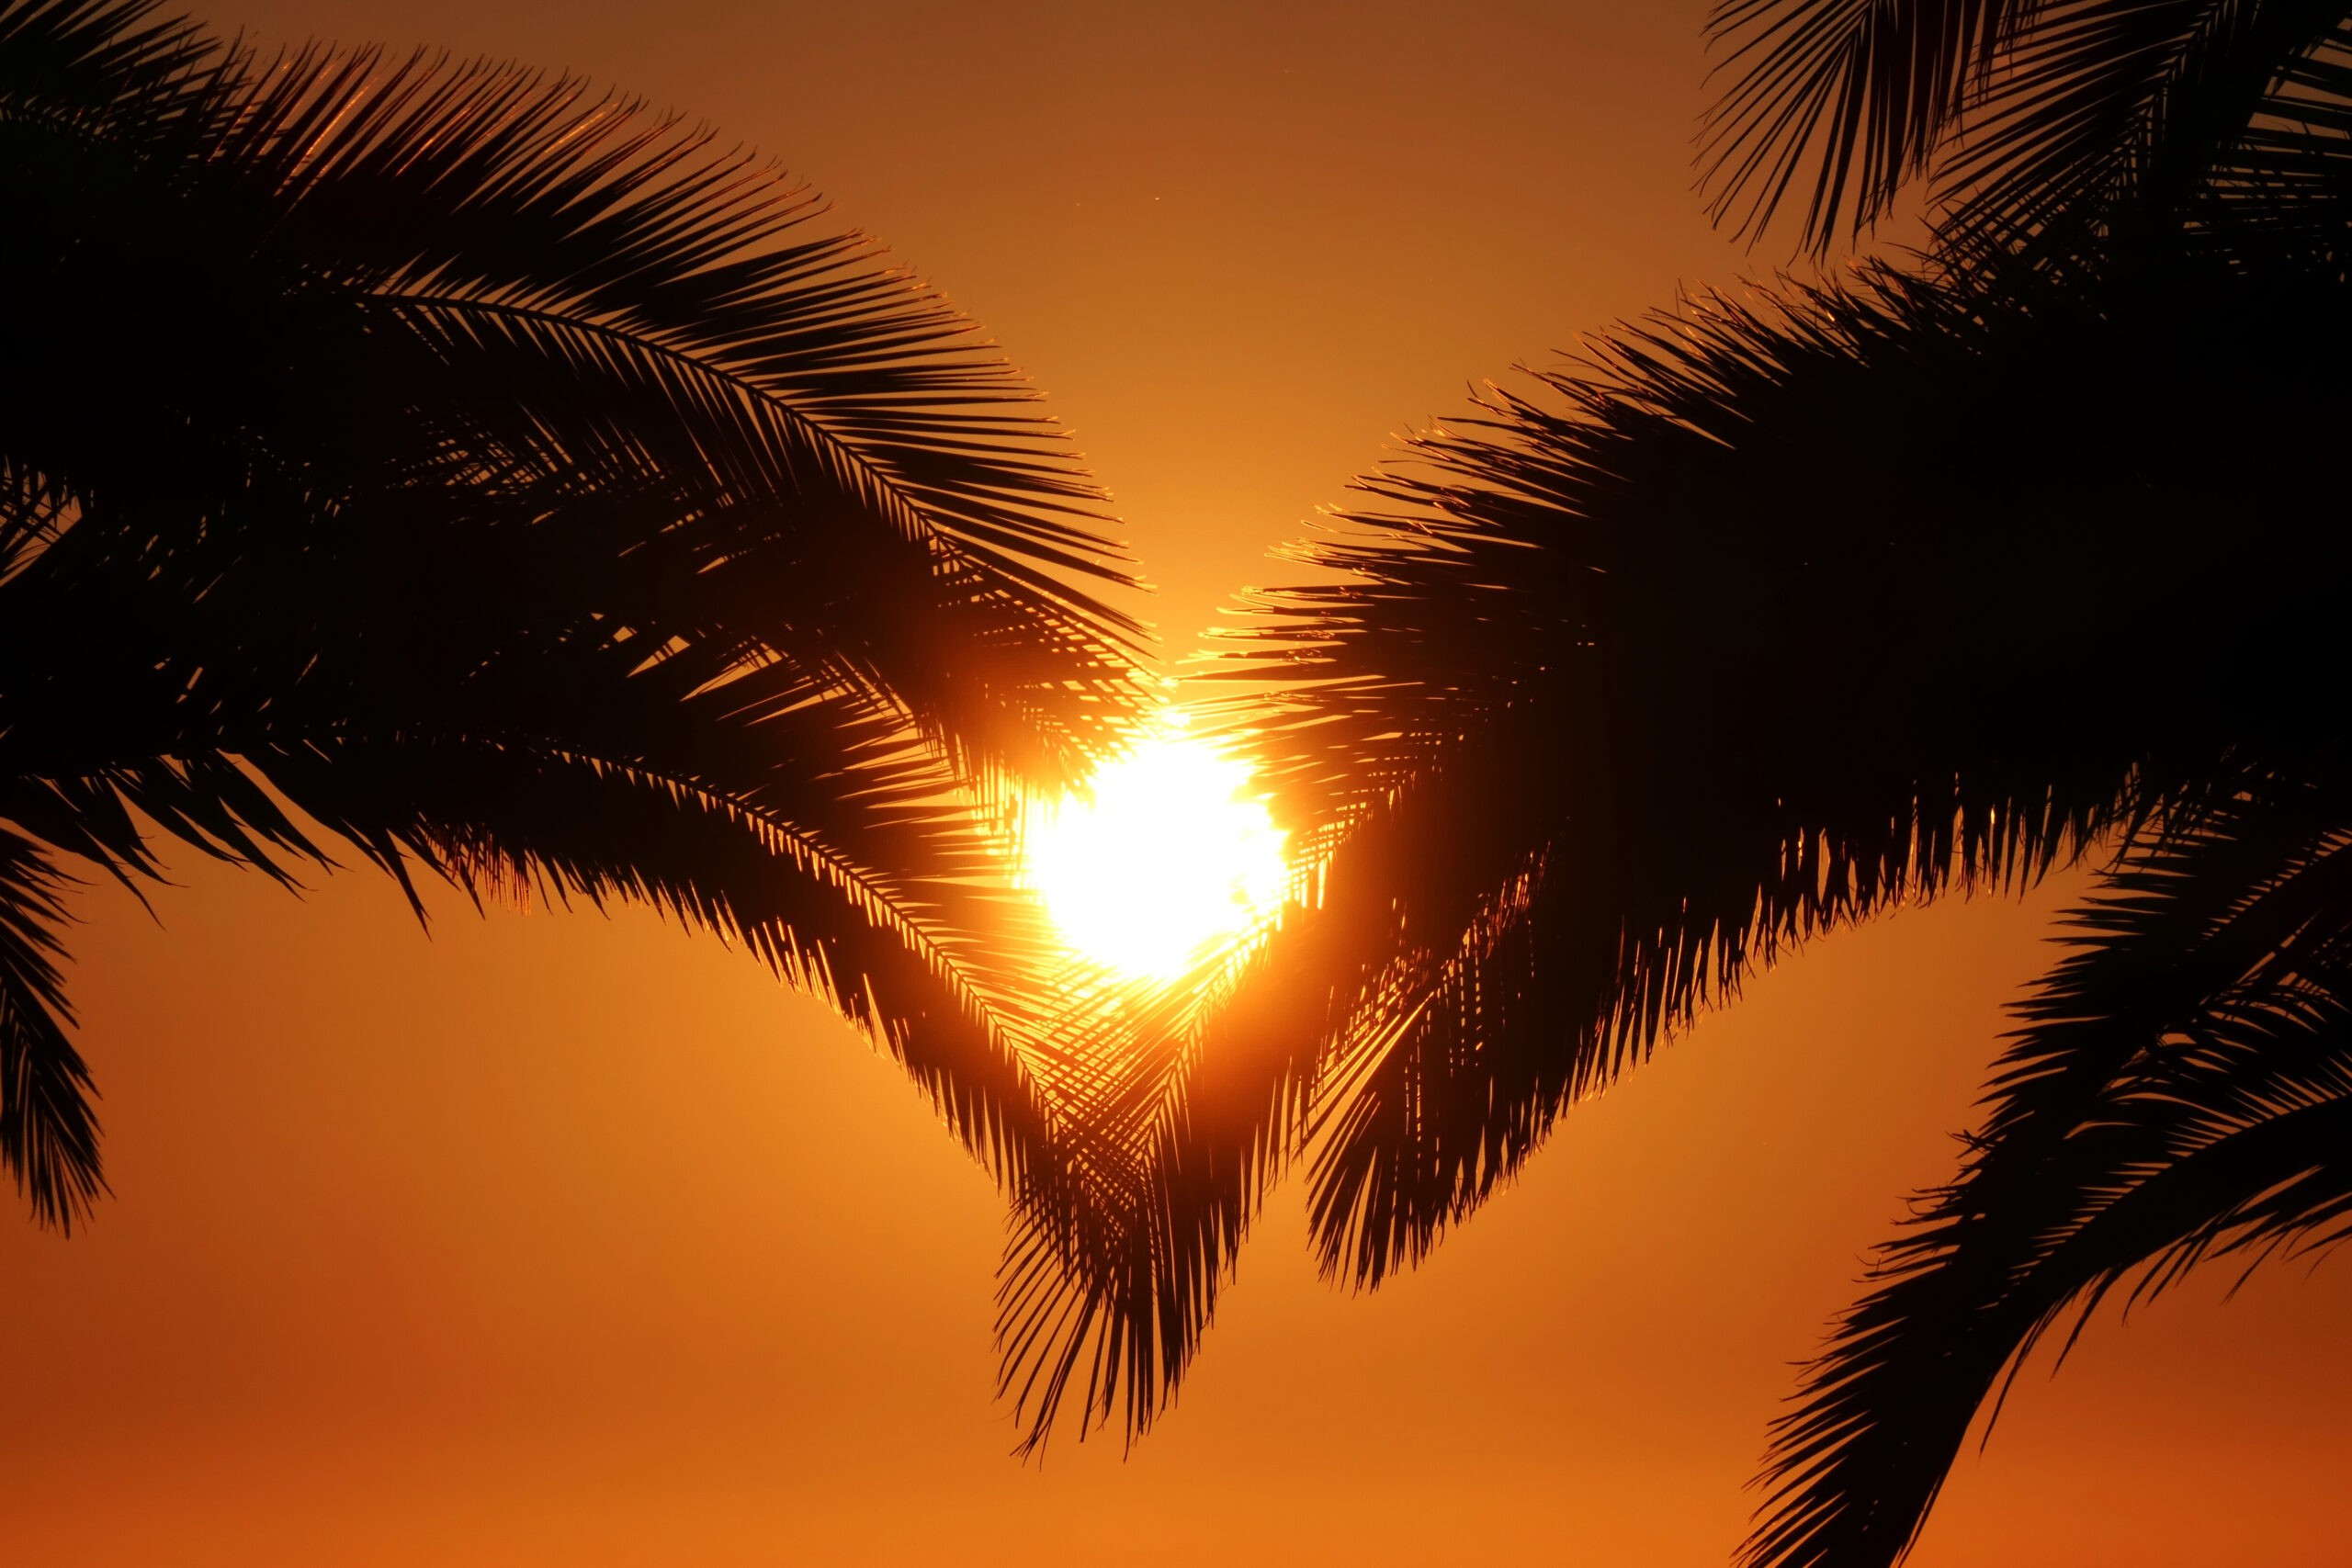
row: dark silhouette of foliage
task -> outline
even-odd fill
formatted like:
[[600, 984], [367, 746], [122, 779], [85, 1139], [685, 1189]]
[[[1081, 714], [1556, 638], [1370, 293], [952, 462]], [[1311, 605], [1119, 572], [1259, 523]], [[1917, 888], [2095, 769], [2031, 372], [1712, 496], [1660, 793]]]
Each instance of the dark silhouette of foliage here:
[[2160, 235], [2205, 234], [2238, 255], [2281, 247], [2340, 247], [2347, 190], [2346, 7], [2335, 0], [1720, 0], [1711, 26], [1735, 79], [1707, 122], [1705, 163], [1715, 216], [1758, 233], [1811, 169], [1803, 240], [1817, 252], [1883, 218], [1909, 182], [1926, 176], [1944, 257], [2026, 247], [2041, 260], [2092, 265], [2131, 257]]
[[470, 896], [641, 900], [740, 941], [795, 983], [819, 991], [899, 1055], [975, 1149], [1010, 1180], [1045, 1134], [1023, 998], [1046, 941], [972, 807], [1013, 780], [1066, 780], [1117, 739], [1136, 705], [1132, 624], [1080, 585], [1128, 581], [1099, 530], [1098, 492], [971, 325], [770, 168], [621, 99], [514, 69], [310, 50], [266, 60], [138, 0], [4, 0], [0, 17], [0, 1150], [42, 1219], [67, 1225], [102, 1189], [89, 1090], [55, 964], [63, 855], [130, 882], [161, 874], [156, 834], [288, 881], [345, 845], [417, 892], [420, 870]]
[[[1081, 1199], [1031, 1219], [1006, 1325], [1023, 1383], [1094, 1371], [1092, 1413], [1143, 1425], [1193, 1351], [1250, 1215], [1288, 1159], [1315, 1147], [1310, 1204], [1326, 1273], [1368, 1284], [1417, 1258], [1511, 1175], [1572, 1100], [1602, 1086], [1748, 973], [1815, 933], [1944, 890], [2017, 886], [2160, 810], [2251, 744], [2301, 744], [2313, 698], [2341, 669], [2328, 604], [2347, 558], [2330, 505], [2332, 431], [2347, 411], [2325, 367], [2352, 333], [2340, 303], [2249, 288], [2183, 310], [2109, 315], [2062, 298], [2002, 308], [1883, 272], [1868, 288], [1794, 293], [1769, 312], [1719, 299], [1593, 348], [1591, 358], [1415, 442], [1424, 465], [1365, 481], [1391, 504], [1309, 554], [1349, 580], [1263, 595], [1262, 653], [1237, 672], [1290, 683], [1238, 704], [1281, 812], [1315, 868], [1300, 904], [1230, 971], [1102, 1032], [1102, 1057], [1125, 1068], [1089, 1123], [1102, 1140]], [[2250, 389], [2216, 408], [2212, 387]]]
[[2225, 781], [2217, 798], [2136, 838], [2069, 926], [2074, 952], [2027, 1001], [1962, 1177], [1927, 1198], [1911, 1234], [1884, 1248], [1875, 1290], [1849, 1314], [1808, 1378], [1803, 1405], [1778, 1424], [1772, 1470], [1780, 1490], [1746, 1556], [1757, 1563], [1885, 1563], [1908, 1550], [1977, 1412], [2044, 1334], [2075, 1308], [2075, 1336], [2102, 1298], [2130, 1280], [2132, 1300], [2159, 1292], [2209, 1258], [2256, 1262], [2335, 1244], [2352, 1230], [2352, 802], [2339, 771], [2311, 775], [2258, 773]]
[[1732, 192], [1760, 190], [1759, 222], [1808, 156], [1824, 160], [1806, 238], [1818, 245], [1858, 197], [1867, 220], [1920, 170], [1945, 177], [1935, 247], [1913, 274], [1873, 265], [1843, 283], [1691, 299], [1412, 440], [1407, 460], [1361, 483], [1376, 500], [1299, 553], [1340, 579], [1259, 595], [1231, 673], [1278, 689], [1231, 705], [1306, 854], [1305, 884], [1277, 928], [1220, 968], [1101, 1026], [1111, 1073], [1067, 1190], [1030, 1191], [1004, 1292], [1007, 1373], [1042, 1438], [1062, 1404], [1140, 1433], [1173, 1396], [1248, 1225], [1275, 1177], [1311, 1155], [1309, 1211], [1325, 1274], [1368, 1286], [1419, 1258], [1512, 1175], [1564, 1111], [1808, 936], [1949, 891], [2017, 887], [2098, 849], [2107, 870], [2075, 959], [2033, 1000], [1966, 1174], [1928, 1203], [1780, 1427], [1753, 1563], [1886, 1564], [1905, 1551], [1980, 1401], [2050, 1324], [2133, 1274], [2160, 1286], [2201, 1258], [2335, 1239], [2340, 940], [2345, 761], [2330, 701], [2346, 671], [2335, 604], [2351, 566], [2334, 469], [2351, 407], [2334, 370], [2352, 346], [2343, 197], [2352, 156], [2352, 30], [2335, 7], [1786, 3], [1724, 9], [1752, 62], [1716, 122]]

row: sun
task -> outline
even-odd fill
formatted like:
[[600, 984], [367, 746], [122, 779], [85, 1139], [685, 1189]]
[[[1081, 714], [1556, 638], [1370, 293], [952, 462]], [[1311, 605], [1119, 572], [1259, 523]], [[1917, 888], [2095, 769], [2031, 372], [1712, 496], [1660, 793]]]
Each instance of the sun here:
[[1027, 876], [1067, 941], [1089, 957], [1137, 978], [1171, 979], [1218, 943], [1245, 933], [1279, 907], [1287, 879], [1283, 831], [1275, 828], [1262, 799], [1252, 797], [1250, 768], [1204, 739], [1186, 735], [1180, 716], [1164, 721], [1160, 732], [1097, 772], [1091, 784], [1091, 797], [1032, 807], [1024, 822]]

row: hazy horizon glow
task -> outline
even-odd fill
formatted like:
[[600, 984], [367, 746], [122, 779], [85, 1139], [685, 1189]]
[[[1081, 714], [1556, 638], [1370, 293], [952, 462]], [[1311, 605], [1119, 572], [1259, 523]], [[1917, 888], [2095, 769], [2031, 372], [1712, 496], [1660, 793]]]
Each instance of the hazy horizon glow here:
[[1251, 796], [1251, 770], [1208, 740], [1184, 734], [1179, 716], [1127, 755], [1107, 764], [1091, 779], [1091, 796], [1033, 806], [1023, 824], [1027, 875], [1067, 940], [1087, 956], [1138, 978], [1171, 979], [1215, 942], [1243, 934], [1278, 908], [1285, 884], [1284, 833], [1274, 826], [1263, 799]]

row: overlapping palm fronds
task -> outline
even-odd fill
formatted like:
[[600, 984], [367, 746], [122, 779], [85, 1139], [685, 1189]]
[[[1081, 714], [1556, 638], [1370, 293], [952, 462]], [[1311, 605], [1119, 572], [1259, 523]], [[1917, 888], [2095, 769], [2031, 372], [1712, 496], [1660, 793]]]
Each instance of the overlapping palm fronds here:
[[[1307, 558], [1342, 580], [1261, 595], [1237, 675], [1281, 688], [1235, 704], [1306, 863], [1307, 889], [1258, 949], [1154, 1017], [1121, 1022], [1091, 1186], [1025, 1213], [1004, 1295], [1008, 1380], [1033, 1396], [1034, 1442], [1069, 1394], [1089, 1420], [1143, 1429], [1172, 1395], [1273, 1177], [1311, 1152], [1313, 1230], [1327, 1275], [1368, 1286], [1418, 1258], [1510, 1177], [1562, 1113], [1762, 964], [1818, 931], [1946, 890], [2017, 885], [2119, 835], [2139, 860], [2218, 835], [2238, 781], [2306, 779], [2331, 750], [2336, 597], [2349, 565], [2330, 469], [2350, 407], [2336, 381], [2352, 337], [2343, 262], [2352, 89], [2345, 7], [1857, 4], [1727, 6], [1756, 62], [1717, 121], [1733, 191], [1761, 192], [1760, 222], [1809, 156], [1824, 156], [1807, 239], [1876, 215], [1915, 172], [1945, 175], [1937, 247], [1917, 276], [1873, 267], [1846, 285], [1782, 288], [1748, 305], [1713, 295], [1592, 344], [1583, 360], [1420, 437]], [[1934, 1361], [1939, 1320], [1873, 1304], [1838, 1348], [1779, 1453], [1786, 1506], [1757, 1546], [1758, 1560], [1883, 1563], [1902, 1551], [1983, 1388], [2041, 1318], [2018, 1307], [1981, 1342], [1990, 1365], [1914, 1409], [1898, 1378]], [[2237, 1193], [2208, 1242], [2271, 1211]], [[2042, 1236], [2030, 1204], [1988, 1227]]]
[[767, 167], [621, 100], [514, 70], [311, 51], [265, 61], [134, 0], [14, 0], [0, 6], [0, 323], [11, 371], [0, 392], [0, 816], [9, 822], [6, 1085], [0, 1148], [44, 1218], [67, 1223], [99, 1187], [95, 1136], [50, 959], [61, 852], [133, 880], [159, 872], [153, 832], [283, 877], [331, 852], [322, 827], [407, 883], [419, 867], [471, 892], [641, 898], [739, 938], [791, 978], [822, 992], [902, 1056], [971, 1144], [1010, 1176], [1042, 1129], [1020, 1004], [1043, 939], [1025, 900], [1008, 892], [972, 797], [1011, 779], [1065, 780], [1116, 739], [1138, 703], [1128, 655], [1138, 629], [1084, 586], [1127, 581], [1083, 471], [970, 324]]
[[1746, 1559], [1776, 1565], [1886, 1564], [1907, 1551], [1978, 1411], [2045, 1333], [2078, 1309], [2074, 1336], [2105, 1296], [2136, 1275], [2132, 1299], [2158, 1292], [2209, 1258], [2254, 1263], [2342, 1241], [2352, 1226], [2352, 806], [2341, 776], [2255, 773], [2138, 838], [2071, 923], [2074, 952], [2018, 1010], [2025, 1024], [2000, 1066], [1986, 1121], [1961, 1178], [1928, 1197], [1912, 1233], [1884, 1248], [1876, 1289], [1847, 1316], [1826, 1355], [1811, 1369], [1803, 1406], [1779, 1423], [1771, 1462], [1779, 1491]]
[[1001, 1385], [1025, 1421], [1024, 1453], [1045, 1442], [1060, 1416], [1072, 1414], [1081, 1432], [1098, 1426], [1143, 1434], [1171, 1398], [1214, 1314], [1217, 1294], [1266, 1187], [1289, 1160], [1318, 1067], [1317, 1050], [1339, 1021], [1319, 977], [1356, 965], [1343, 913], [1306, 921], [1295, 907], [1180, 979], [1149, 988], [1110, 982], [1079, 995], [1061, 1013], [1054, 1039], [1067, 1066], [1053, 1077], [1058, 1130], [1053, 1155], [1018, 1191], [1000, 1289]]
[[2020, 252], [2036, 265], [2104, 268], [2153, 244], [2160, 254], [2199, 238], [2233, 255], [2283, 248], [2340, 269], [2344, 204], [2352, 192], [2352, 33], [2342, 0], [1721, 0], [1710, 26], [1734, 79], [1708, 121], [1703, 153], [1713, 216], [1758, 234], [1793, 191], [1804, 194], [1804, 244], [1817, 253], [1883, 219], [1911, 181], [1926, 178], [1942, 258], [1982, 265], [1993, 255]]
[[[1095, 1249], [1071, 1245], [1069, 1214], [1032, 1222], [1005, 1325], [1017, 1382], [1091, 1373], [1091, 1415], [1141, 1427], [1174, 1386], [1269, 1178], [1311, 1146], [1313, 1227], [1326, 1273], [1368, 1285], [1418, 1257], [1508, 1178], [1576, 1097], [1601, 1086], [1748, 972], [1814, 933], [1941, 890], [2029, 881], [2109, 830], [2142, 822], [2256, 738], [2297, 737], [2341, 660], [2324, 628], [2348, 547], [2332, 525], [2326, 434], [2348, 412], [2326, 368], [2352, 346], [2352, 319], [2333, 298], [2245, 289], [2195, 313], [2109, 315], [2067, 294], [1999, 302], [1882, 271], [1861, 288], [1793, 291], [1774, 310], [1706, 299], [1413, 443], [1416, 463], [1365, 482], [1391, 509], [1353, 514], [1308, 557], [1346, 581], [1269, 593], [1238, 675], [1288, 684], [1238, 704], [1284, 821], [1308, 847], [1314, 886], [1216, 996], [1126, 1039], [1133, 1061], [1096, 1204]], [[2215, 387], [2245, 394], [2217, 412]]]

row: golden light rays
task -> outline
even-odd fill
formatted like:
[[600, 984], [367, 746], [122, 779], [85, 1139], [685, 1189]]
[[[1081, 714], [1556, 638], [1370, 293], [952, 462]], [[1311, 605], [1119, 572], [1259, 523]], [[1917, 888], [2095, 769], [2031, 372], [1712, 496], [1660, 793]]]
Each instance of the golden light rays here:
[[1067, 941], [1087, 956], [1136, 978], [1170, 979], [1225, 941], [1242, 935], [1279, 908], [1286, 882], [1284, 832], [1275, 827], [1262, 800], [1252, 795], [1250, 768], [1206, 739], [1184, 734], [1181, 716], [1173, 716], [1152, 738], [1100, 770], [1091, 782], [1091, 795], [1032, 806], [1023, 822], [1027, 876]]

